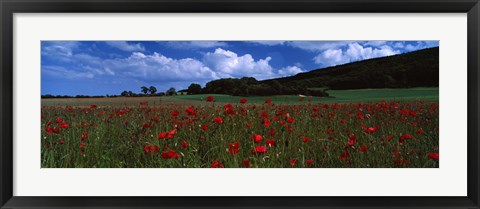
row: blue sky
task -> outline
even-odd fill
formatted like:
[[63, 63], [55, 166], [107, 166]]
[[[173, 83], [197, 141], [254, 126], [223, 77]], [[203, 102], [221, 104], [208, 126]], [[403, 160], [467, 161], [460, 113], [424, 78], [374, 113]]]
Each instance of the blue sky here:
[[212, 80], [222, 78], [238, 78], [246, 76], [254, 77], [258, 80], [289, 76], [316, 69], [379, 57], [388, 56], [438, 46], [439, 41], [41, 41], [41, 93], [57, 95], [94, 95], [119, 94], [124, 90], [140, 93], [140, 86], [154, 86], [161, 92], [173, 87], [178, 90], [185, 89], [192, 83], [204, 84]]

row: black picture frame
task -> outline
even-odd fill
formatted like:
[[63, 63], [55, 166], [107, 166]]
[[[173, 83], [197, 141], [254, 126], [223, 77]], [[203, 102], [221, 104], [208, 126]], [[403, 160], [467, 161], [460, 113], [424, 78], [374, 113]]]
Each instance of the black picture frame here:
[[[1, 53], [0, 116], [1, 120], [0, 133], [1, 137], [0, 150], [0, 208], [189, 208], [350, 208], [480, 208], [479, 183], [479, 154], [480, 149], [478, 141], [479, 133], [478, 123], [479, 115], [479, 62], [480, 58], [479, 47], [479, 21], [480, 5], [478, 0], [357, 0], [232, 0], [228, 1], [222, 0], [93, 0], [81, 1], [77, 0], [0, 0], [1, 18]], [[364, 197], [359, 196], [353, 197], [27, 197], [13, 196], [13, 122], [13, 64], [13, 13], [87, 13], [197, 13], [207, 12], [220, 13], [256, 13], [260, 12], [271, 13], [289, 12], [302, 13], [467, 13], [468, 23], [468, 157], [468, 195], [464, 197]]]

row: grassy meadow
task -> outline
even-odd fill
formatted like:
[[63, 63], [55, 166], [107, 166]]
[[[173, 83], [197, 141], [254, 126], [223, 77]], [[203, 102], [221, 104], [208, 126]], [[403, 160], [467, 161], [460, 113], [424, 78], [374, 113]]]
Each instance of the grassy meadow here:
[[41, 142], [42, 168], [437, 168], [439, 164], [439, 123], [438, 88], [414, 88], [410, 89], [376, 89], [328, 91], [333, 98], [289, 96], [255, 97], [237, 97], [222, 95], [183, 95], [167, 97], [101, 98], [95, 99], [42, 99]]

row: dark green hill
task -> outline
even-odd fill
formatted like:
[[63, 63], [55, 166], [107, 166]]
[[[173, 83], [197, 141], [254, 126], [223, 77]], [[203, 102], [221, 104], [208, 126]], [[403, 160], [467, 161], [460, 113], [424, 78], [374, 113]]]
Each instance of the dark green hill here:
[[270, 85], [278, 82], [287, 87], [300, 88], [310, 88], [327, 87], [331, 89], [350, 89], [373, 88], [398, 88], [421, 87], [437, 87], [439, 84], [439, 48], [435, 47], [407, 53], [391, 56], [360, 61], [311, 71], [293, 76], [261, 81], [261, 83]]

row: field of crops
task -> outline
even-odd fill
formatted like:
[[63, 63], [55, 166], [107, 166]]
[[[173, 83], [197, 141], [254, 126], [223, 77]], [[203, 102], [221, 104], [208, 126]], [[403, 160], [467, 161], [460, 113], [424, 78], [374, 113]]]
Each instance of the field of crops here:
[[323, 103], [313, 102], [311, 98], [296, 97], [296, 104], [278, 104], [266, 97], [262, 102], [251, 102], [249, 98], [241, 98], [234, 102], [225, 103], [217, 101], [216, 97], [204, 95], [203, 101], [180, 102], [175, 99], [145, 98], [114, 98], [125, 102], [121, 104], [112, 102], [107, 99], [78, 100], [72, 99], [53, 105], [47, 101], [42, 101], [41, 164], [43, 168], [170, 168], [312, 168], [316, 167], [327, 168], [360, 167], [364, 168], [417, 167], [435, 168], [439, 166], [439, 107], [437, 101], [412, 100], [406, 101], [391, 100], [374, 102], [332, 103]]

